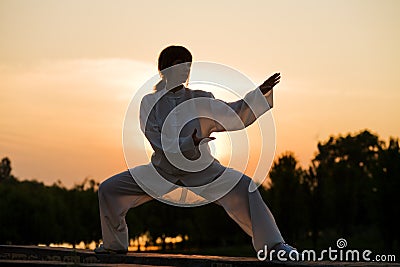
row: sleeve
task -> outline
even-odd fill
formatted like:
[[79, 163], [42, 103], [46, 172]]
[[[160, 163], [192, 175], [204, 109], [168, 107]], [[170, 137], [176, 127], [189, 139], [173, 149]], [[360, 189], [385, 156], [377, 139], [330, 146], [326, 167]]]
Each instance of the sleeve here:
[[[152, 101], [149, 96], [145, 96], [142, 100], [140, 106], [140, 127], [142, 131], [150, 143], [154, 151], [160, 151], [171, 153], [177, 153], [180, 151], [176, 151], [176, 139], [167, 136], [161, 133], [161, 127], [157, 123], [154, 112], [152, 109], [156, 101]], [[179, 137], [179, 148], [183, 155], [190, 158], [197, 154], [196, 151], [197, 150], [193, 140], [192, 136], [186, 136], [182, 137]], [[161, 138], [163, 139], [163, 143], [161, 142]]]
[[212, 101], [210, 109], [214, 119], [215, 125], [211, 132], [231, 131], [240, 130], [250, 125], [266, 112], [273, 107], [273, 89], [263, 96], [261, 91], [258, 87], [246, 94], [244, 98], [237, 101], [228, 103], [214, 98], [215, 97], [211, 94]]

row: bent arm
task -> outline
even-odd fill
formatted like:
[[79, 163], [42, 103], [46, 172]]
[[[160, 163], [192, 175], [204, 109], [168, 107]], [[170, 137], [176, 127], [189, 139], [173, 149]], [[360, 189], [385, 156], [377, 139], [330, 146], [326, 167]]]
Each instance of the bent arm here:
[[273, 107], [273, 90], [269, 90], [264, 96], [259, 87], [246, 94], [246, 95], [243, 99], [233, 102], [228, 103], [221, 100], [216, 100], [212, 94], [211, 95], [212, 100], [210, 109], [215, 123], [215, 125], [211, 132], [231, 131], [240, 130], [250, 125], [255, 121], [263, 114]]

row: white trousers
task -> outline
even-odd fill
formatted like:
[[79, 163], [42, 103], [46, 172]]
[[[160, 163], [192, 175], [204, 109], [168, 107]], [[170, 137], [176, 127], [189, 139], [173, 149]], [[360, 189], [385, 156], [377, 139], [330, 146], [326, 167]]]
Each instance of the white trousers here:
[[[105, 248], [116, 250], [127, 250], [129, 243], [128, 230], [125, 217], [129, 209], [140, 205], [154, 199], [145, 193], [137, 184], [128, 170], [113, 176], [101, 183], [98, 191], [103, 244]], [[244, 174], [237, 185], [228, 193], [223, 197], [216, 201], [215, 203], [222, 206], [228, 214], [252, 239], [253, 246], [256, 251], [263, 249], [266, 244], [269, 248], [278, 243], [284, 241], [278, 228], [271, 212], [264, 202], [258, 190], [251, 192], [248, 190], [251, 179]]]

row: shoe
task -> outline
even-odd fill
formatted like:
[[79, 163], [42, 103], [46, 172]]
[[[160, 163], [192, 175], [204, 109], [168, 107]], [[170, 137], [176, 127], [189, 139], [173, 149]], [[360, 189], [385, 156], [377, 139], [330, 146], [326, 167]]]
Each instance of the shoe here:
[[105, 248], [103, 244], [100, 245], [100, 246], [93, 250], [97, 254], [123, 254], [123, 255], [127, 254], [128, 251], [126, 250], [114, 250]]
[[[272, 257], [273, 260], [279, 260], [286, 259], [286, 261], [291, 261], [298, 260], [300, 259], [300, 255], [296, 248], [293, 247], [284, 242], [280, 242], [272, 247], [270, 250], [270, 251], [274, 250]], [[279, 252], [279, 257], [278, 255]]]

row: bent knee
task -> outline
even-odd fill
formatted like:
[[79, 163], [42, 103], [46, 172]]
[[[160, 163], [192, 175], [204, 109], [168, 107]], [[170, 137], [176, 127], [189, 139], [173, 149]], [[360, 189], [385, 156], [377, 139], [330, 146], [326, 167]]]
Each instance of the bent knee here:
[[247, 175], [243, 175], [240, 180], [238, 184], [238, 186], [240, 186], [248, 188], [251, 183], [253, 183], [252, 179], [248, 176]]
[[104, 198], [105, 196], [110, 194], [112, 188], [110, 184], [109, 179], [108, 179], [104, 181], [99, 185], [98, 192], [99, 199], [100, 198]]
[[243, 175], [238, 183], [234, 189], [243, 193], [251, 193], [257, 191], [257, 185], [249, 176], [245, 175]]
[[250, 177], [244, 174], [241, 178], [241, 182], [246, 182], [244, 183], [249, 184], [252, 180]]

